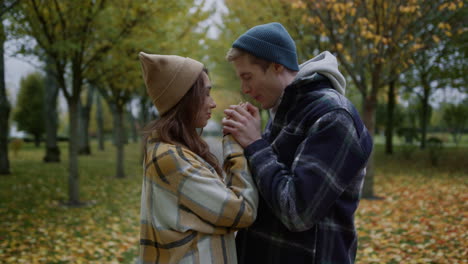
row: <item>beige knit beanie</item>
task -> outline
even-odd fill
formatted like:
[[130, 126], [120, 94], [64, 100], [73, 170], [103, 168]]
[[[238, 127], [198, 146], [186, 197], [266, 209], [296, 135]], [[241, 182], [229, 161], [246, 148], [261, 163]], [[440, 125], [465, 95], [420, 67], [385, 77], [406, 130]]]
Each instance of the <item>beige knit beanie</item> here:
[[147, 54], [140, 51], [139, 56], [143, 73], [143, 77], [146, 85], [147, 91], [158, 111], [162, 115], [175, 106], [194, 84], [204, 67], [202, 63], [187, 57], [188, 58], [172, 55], [167, 55]]

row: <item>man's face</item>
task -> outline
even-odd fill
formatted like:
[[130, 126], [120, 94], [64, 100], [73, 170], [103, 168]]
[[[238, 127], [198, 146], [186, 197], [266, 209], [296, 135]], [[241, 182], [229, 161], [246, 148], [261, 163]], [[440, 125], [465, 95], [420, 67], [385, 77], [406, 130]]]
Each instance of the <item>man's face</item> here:
[[259, 65], [250, 63], [249, 57], [244, 55], [233, 61], [237, 76], [241, 79], [241, 88], [243, 93], [247, 94], [260, 104], [263, 109], [269, 109], [275, 106], [275, 105], [281, 96], [284, 88], [279, 79], [278, 73], [275, 72], [274, 64], [270, 65], [265, 73]]

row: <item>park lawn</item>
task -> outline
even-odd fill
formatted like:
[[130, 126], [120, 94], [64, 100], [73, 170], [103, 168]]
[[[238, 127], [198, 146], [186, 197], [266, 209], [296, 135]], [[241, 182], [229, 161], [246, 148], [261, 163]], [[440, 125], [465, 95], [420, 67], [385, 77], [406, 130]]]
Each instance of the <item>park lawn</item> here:
[[139, 144], [134, 143], [125, 146], [125, 163], [126, 179], [115, 179], [115, 148], [108, 142], [105, 151], [98, 151], [96, 145], [92, 145], [92, 156], [80, 156], [79, 162], [80, 180], [80, 201], [92, 202], [89, 206], [81, 208], [68, 208], [61, 206], [61, 202], [67, 200], [68, 196], [67, 182], [68, 152], [65, 144], [61, 144], [62, 154], [62, 162], [57, 164], [46, 164], [41, 161], [44, 155], [43, 148], [36, 149], [30, 144], [24, 144], [16, 157], [11, 153], [10, 158], [12, 175], [0, 177], [0, 259], [2, 263], [68, 263], [132, 263], [138, 249], [140, 195], [142, 170], [140, 161]]
[[[119, 179], [114, 178], [115, 154], [113, 146], [108, 143], [104, 152], [97, 151], [93, 144], [93, 155], [80, 157], [80, 188], [81, 200], [94, 202], [91, 206], [71, 209], [61, 206], [60, 202], [67, 199], [67, 178], [66, 145], [62, 145], [62, 164], [43, 164], [43, 148], [37, 149], [26, 143], [16, 157], [10, 158], [13, 175], [0, 177], [0, 259], [6, 263], [134, 263], [138, 248], [139, 210], [142, 171], [138, 143], [126, 145], [125, 165], [127, 178]], [[356, 221], [360, 238], [357, 263], [467, 263], [468, 192], [467, 183], [468, 170], [466, 148], [444, 149], [437, 168], [430, 165], [427, 152], [396, 149], [396, 154], [390, 157], [383, 155], [382, 146], [376, 146], [376, 166], [375, 193], [384, 200], [362, 200], [356, 216]]]
[[357, 255], [357, 263], [468, 263], [468, 162], [467, 148], [445, 148], [440, 154], [439, 165], [435, 167], [431, 165], [428, 151], [415, 150], [410, 156], [408, 150], [401, 147], [396, 148], [396, 154], [387, 157], [383, 153], [383, 146], [378, 145], [375, 150], [376, 168], [374, 191], [383, 200], [362, 200], [356, 216], [356, 220], [359, 236], [359, 249]]

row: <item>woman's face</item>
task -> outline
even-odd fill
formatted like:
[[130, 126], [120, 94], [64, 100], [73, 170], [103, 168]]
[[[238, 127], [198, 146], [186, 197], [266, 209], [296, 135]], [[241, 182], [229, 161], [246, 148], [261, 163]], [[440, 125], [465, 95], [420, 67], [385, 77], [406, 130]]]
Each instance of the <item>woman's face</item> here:
[[205, 72], [202, 72], [202, 76], [204, 85], [204, 89], [205, 93], [203, 95], [205, 99], [203, 104], [198, 115], [196, 122], [196, 128], [201, 128], [205, 127], [208, 121], [211, 117], [211, 110], [215, 108], [216, 104], [210, 94], [211, 87], [211, 83], [208, 76]]

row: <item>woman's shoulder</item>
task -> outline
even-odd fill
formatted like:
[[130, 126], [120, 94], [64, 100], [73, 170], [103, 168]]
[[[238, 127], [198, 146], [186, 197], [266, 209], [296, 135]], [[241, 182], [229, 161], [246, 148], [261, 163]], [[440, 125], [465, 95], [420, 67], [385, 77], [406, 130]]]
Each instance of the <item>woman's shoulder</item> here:
[[197, 177], [201, 175], [207, 176], [210, 175], [217, 176], [216, 171], [206, 162], [196, 154], [185, 147], [178, 145], [171, 144], [160, 142], [155, 142], [147, 145], [147, 154], [145, 168], [146, 168], [145, 173], [148, 176], [155, 175], [160, 177], [163, 181], [167, 183], [164, 179], [167, 177], [173, 177], [177, 175], [178, 177]]
[[166, 165], [175, 164], [187, 164], [185, 163], [191, 164], [198, 161], [198, 156], [194, 153], [185, 147], [178, 145], [162, 142], [153, 142], [148, 144], [146, 149], [147, 153], [147, 161], [153, 162], [157, 161], [158, 162]]

